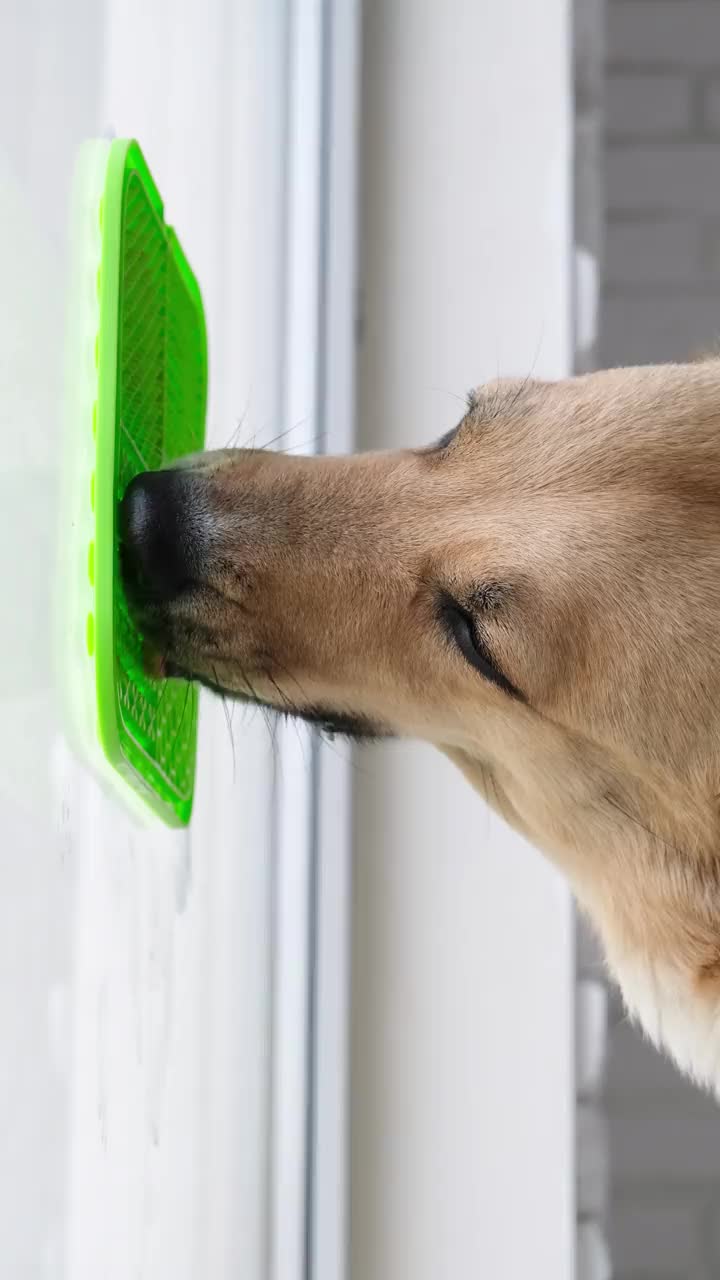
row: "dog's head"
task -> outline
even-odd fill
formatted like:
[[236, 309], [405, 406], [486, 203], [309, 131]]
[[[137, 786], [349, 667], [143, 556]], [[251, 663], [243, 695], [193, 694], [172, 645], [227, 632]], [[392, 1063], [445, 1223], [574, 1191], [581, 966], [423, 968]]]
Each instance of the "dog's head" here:
[[145, 629], [167, 670], [341, 730], [419, 735], [445, 750], [511, 823], [556, 856], [599, 923], [629, 996], [653, 1034], [668, 1039], [678, 1059], [699, 1074], [715, 1078], [720, 1042], [715, 1030], [720, 968], [720, 361], [611, 372], [558, 382], [499, 382], [474, 393], [458, 427], [430, 448], [344, 458], [293, 458], [261, 450], [211, 453], [133, 483], [123, 504], [125, 570]]
[[501, 381], [475, 392], [458, 427], [430, 448], [338, 458], [306, 458], [252, 450], [209, 453], [172, 470], [138, 477], [126, 496], [123, 513], [126, 569], [146, 630], [169, 670], [332, 727], [420, 736], [442, 747], [482, 784], [506, 815], [539, 843], [572, 858], [589, 833], [629, 822], [676, 831], [677, 790], [714, 794], [720, 732], [720, 365], [711, 363], [613, 371], [559, 382]]
[[720, 680], [714, 655], [720, 619], [720, 367], [708, 364], [614, 371], [557, 383], [501, 381], [472, 394], [463, 421], [437, 444], [417, 450], [339, 458], [292, 457], [267, 451], [239, 450], [202, 455], [176, 469], [138, 477], [124, 502], [125, 565], [145, 626], [170, 666], [235, 693], [302, 713], [316, 710], [491, 755], [499, 723], [550, 723], [623, 753], [677, 765], [677, 734], [697, 741], [707, 689]]

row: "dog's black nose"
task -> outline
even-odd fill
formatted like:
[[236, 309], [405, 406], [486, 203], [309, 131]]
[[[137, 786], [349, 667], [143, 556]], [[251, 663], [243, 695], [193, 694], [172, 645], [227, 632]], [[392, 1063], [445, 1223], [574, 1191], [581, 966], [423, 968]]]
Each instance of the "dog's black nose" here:
[[130, 594], [159, 602], [170, 601], [197, 578], [200, 559], [200, 548], [192, 531], [198, 521], [192, 517], [197, 513], [197, 483], [190, 472], [167, 470], [139, 474], [130, 483], [120, 504], [120, 531], [123, 571]]

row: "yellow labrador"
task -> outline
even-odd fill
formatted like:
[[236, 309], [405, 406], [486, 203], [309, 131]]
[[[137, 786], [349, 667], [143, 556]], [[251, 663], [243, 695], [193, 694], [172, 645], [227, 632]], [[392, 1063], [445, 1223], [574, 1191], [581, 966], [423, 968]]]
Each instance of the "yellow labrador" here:
[[720, 1089], [720, 360], [701, 363], [614, 370], [554, 383], [500, 381], [473, 392], [458, 428], [429, 448], [349, 457], [289, 457], [267, 451], [240, 450], [206, 454], [176, 469], [137, 478], [123, 503], [126, 574], [145, 629], [167, 673], [184, 675], [343, 732], [413, 735], [436, 743], [501, 814], [561, 865], [601, 935], [631, 1012], [694, 1078]]

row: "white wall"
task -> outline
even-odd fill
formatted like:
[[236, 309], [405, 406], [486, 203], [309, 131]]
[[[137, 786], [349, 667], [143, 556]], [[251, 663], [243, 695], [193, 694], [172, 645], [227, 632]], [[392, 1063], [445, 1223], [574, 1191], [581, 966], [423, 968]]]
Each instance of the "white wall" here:
[[261, 724], [238, 735], [236, 776], [221, 706], [203, 708], [196, 814], [190, 834], [137, 827], [69, 753], [54, 680], [54, 583], [61, 536], [56, 509], [62, 458], [63, 359], [67, 270], [67, 202], [77, 143], [111, 126], [120, 134], [138, 134], [166, 200], [166, 208], [203, 283], [210, 334], [211, 380], [210, 439], [224, 443], [254, 388], [253, 425], [273, 429], [273, 416], [258, 397], [264, 369], [273, 369], [271, 325], [262, 307], [267, 290], [268, 209], [279, 203], [260, 161], [283, 76], [263, 63], [263, 4], [183, 3], [70, 0], [61, 6], [33, 3], [0, 6], [0, 578], [0, 1011], [4, 1044], [0, 1074], [0, 1248], [4, 1276], [78, 1280], [179, 1280], [194, 1276], [265, 1278], [272, 757]]
[[[351, 1248], [353, 1280], [431, 1280], [459, 1276], [565, 1280], [574, 1274], [573, 929], [568, 891], [543, 860], [495, 820], [450, 766], [422, 747], [390, 746], [360, 754], [356, 786]], [[440, 434], [462, 411], [458, 398], [472, 385], [501, 373], [559, 376], [570, 368], [570, 32], [566, 0], [519, 0], [511, 5], [368, 0], [365, 9], [360, 386], [361, 445], [420, 443]]]

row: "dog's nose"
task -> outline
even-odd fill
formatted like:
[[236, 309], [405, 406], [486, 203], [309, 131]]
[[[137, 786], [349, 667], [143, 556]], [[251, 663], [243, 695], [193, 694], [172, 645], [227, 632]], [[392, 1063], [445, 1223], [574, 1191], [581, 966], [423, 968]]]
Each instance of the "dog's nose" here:
[[120, 504], [120, 531], [123, 573], [130, 593], [165, 603], [175, 597], [198, 576], [200, 550], [191, 532], [194, 522], [192, 512], [196, 504], [192, 474], [181, 471], [167, 470], [141, 473], [132, 480]]

